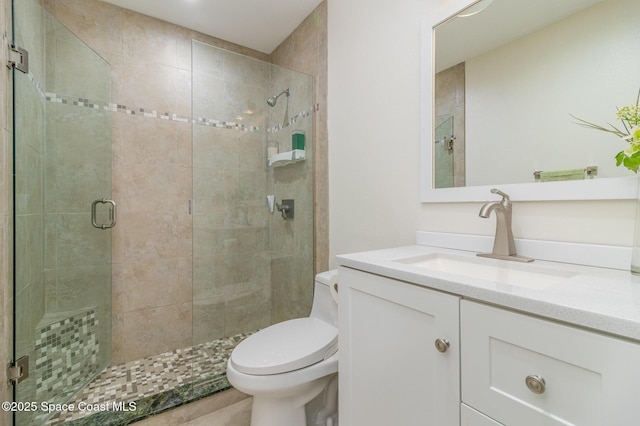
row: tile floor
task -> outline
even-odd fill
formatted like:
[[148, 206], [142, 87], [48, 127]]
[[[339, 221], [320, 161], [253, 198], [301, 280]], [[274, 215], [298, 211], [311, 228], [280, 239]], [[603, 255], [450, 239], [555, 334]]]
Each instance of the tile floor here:
[[248, 398], [244, 400], [228, 406], [212, 413], [200, 417], [182, 424], [179, 426], [249, 426], [251, 418], [251, 409], [252, 399]]
[[[110, 403], [115, 401], [126, 403], [165, 392], [187, 384], [204, 382], [224, 377], [226, 370], [226, 364], [232, 350], [237, 344], [252, 333], [244, 333], [195, 346], [164, 353], [154, 356], [106, 368], [102, 373], [79, 393], [73, 401], [77, 405], [81, 401], [91, 404]], [[80, 419], [94, 413], [90, 411], [75, 411], [71, 412], [63, 412], [48, 421], [46, 425], [51, 426]]]

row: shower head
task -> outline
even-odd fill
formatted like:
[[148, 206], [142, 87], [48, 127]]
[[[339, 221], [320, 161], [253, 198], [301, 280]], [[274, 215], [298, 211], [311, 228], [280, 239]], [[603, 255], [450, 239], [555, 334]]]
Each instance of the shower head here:
[[276, 105], [278, 97], [285, 93], [288, 98], [290, 94], [289, 89], [285, 89], [287, 90], [284, 90], [277, 95], [269, 97], [266, 101], [269, 106], [273, 107]]

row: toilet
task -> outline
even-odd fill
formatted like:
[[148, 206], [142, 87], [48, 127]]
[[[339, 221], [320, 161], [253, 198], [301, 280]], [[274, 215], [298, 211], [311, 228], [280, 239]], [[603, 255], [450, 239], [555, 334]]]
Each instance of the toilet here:
[[227, 379], [232, 386], [245, 393], [253, 396], [251, 426], [337, 426], [338, 356], [337, 300], [337, 270], [316, 274], [312, 309], [309, 317], [292, 319], [268, 327], [250, 336], [235, 347], [227, 364]]

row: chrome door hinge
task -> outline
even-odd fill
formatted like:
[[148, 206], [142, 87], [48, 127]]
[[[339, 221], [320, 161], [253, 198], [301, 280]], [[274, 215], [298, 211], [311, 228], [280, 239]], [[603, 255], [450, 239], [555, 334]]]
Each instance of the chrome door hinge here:
[[28, 51], [16, 45], [10, 44], [9, 49], [8, 55], [9, 57], [7, 65], [8, 68], [14, 68], [26, 74], [29, 72], [29, 66]]
[[7, 377], [9, 381], [12, 385], [16, 385], [24, 380], [29, 377], [29, 356], [23, 356], [17, 360], [9, 363], [7, 367]]

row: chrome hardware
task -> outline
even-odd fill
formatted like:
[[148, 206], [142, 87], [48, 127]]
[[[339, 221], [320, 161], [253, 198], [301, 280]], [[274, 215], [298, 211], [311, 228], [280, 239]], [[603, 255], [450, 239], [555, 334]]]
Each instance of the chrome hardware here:
[[28, 75], [29, 69], [29, 53], [24, 49], [16, 45], [10, 44], [9, 47], [9, 58], [7, 64], [7, 68], [14, 68]]
[[14, 362], [10, 362], [7, 367], [7, 377], [9, 381], [12, 385], [16, 385], [29, 377], [29, 356], [23, 356]]
[[[103, 199], [95, 200], [92, 204], [91, 211], [92, 225], [96, 228], [106, 230], [115, 227], [117, 222], [117, 208], [116, 203], [112, 200]], [[97, 204], [109, 204], [109, 216], [110, 224], [97, 224]]]
[[445, 339], [439, 338], [435, 340], [435, 346], [438, 351], [442, 353], [448, 352], [447, 351], [450, 345], [449, 341]]
[[454, 144], [454, 139], [453, 137], [445, 141], [445, 149], [448, 150], [453, 150]]
[[275, 204], [275, 196], [273, 195], [268, 195], [266, 196], [268, 208], [270, 213], [272, 213], [274, 212]]
[[537, 375], [530, 375], [526, 377], [525, 382], [528, 389], [532, 392], [536, 394], [540, 394], [544, 393], [546, 388], [546, 384], [545, 380], [541, 377]]
[[451, 151], [452, 149], [453, 151], [455, 137], [453, 136], [449, 136], [451, 137], [445, 137], [439, 140], [436, 140], [435, 143], [442, 143], [443, 145], [443, 149]]
[[286, 200], [282, 200], [281, 204], [276, 203], [276, 207], [278, 211], [280, 211], [284, 220], [290, 219], [294, 218], [294, 200], [292, 199], [288, 199]]

